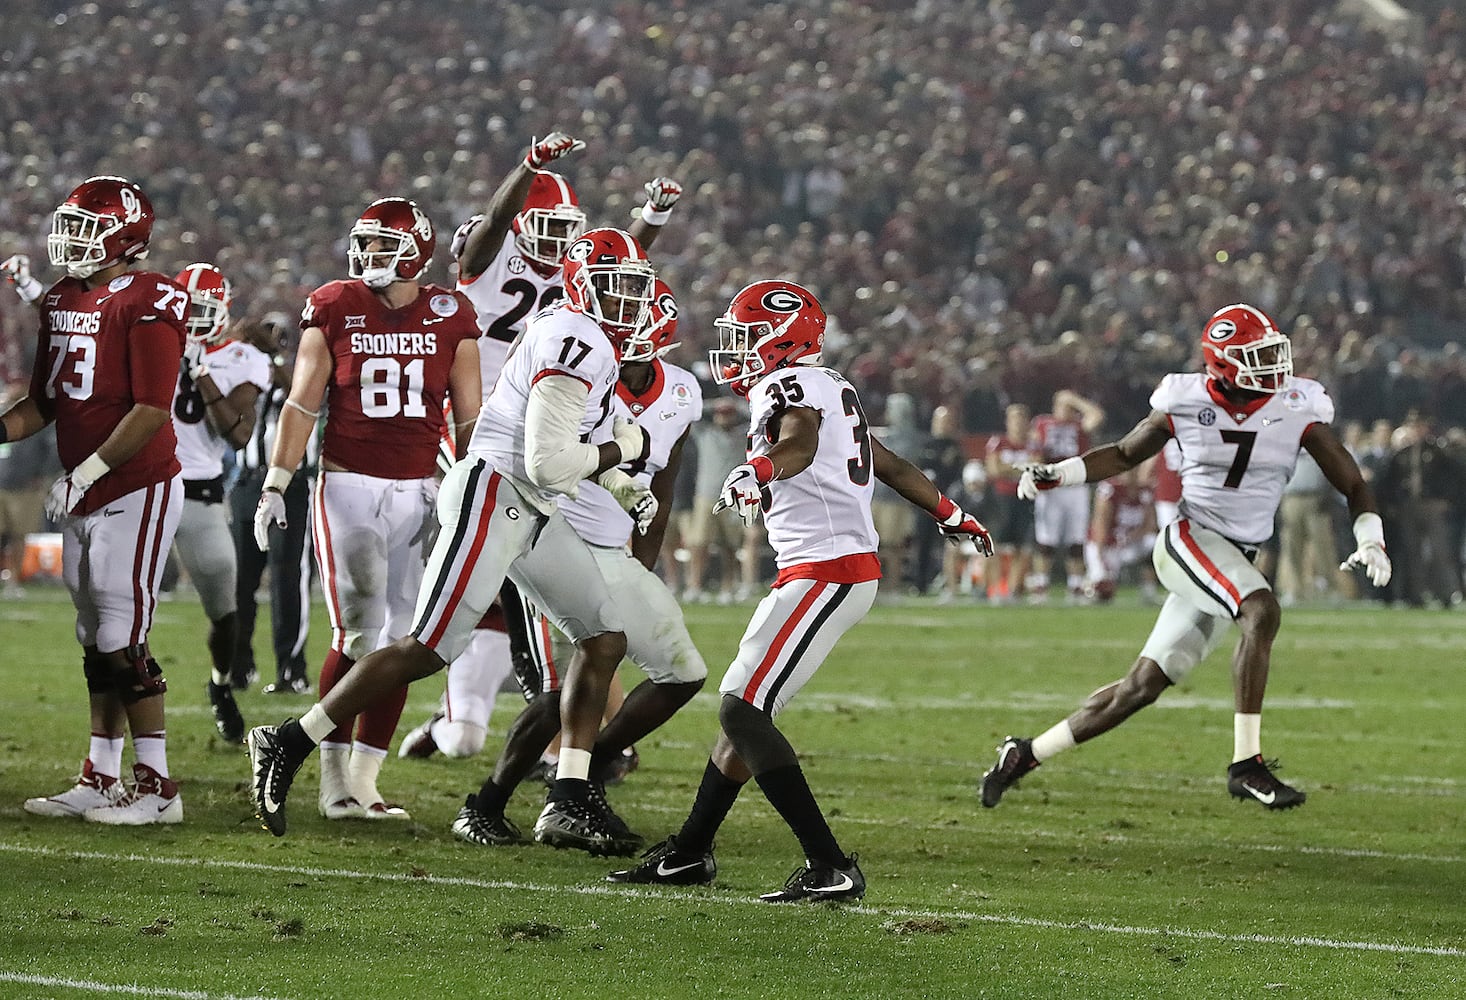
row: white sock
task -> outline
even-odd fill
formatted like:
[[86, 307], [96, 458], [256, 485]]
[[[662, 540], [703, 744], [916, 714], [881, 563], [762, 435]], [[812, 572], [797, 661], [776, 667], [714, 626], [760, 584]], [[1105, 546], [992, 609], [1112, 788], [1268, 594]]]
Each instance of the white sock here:
[[1069, 723], [1066, 718], [1032, 740], [1031, 747], [1035, 760], [1041, 762], [1063, 751], [1073, 748], [1077, 744]]
[[349, 779], [349, 765], [351, 750], [349, 745], [335, 742], [327, 742], [320, 745], [320, 776], [321, 798], [323, 802], [328, 804], [352, 794]]
[[1260, 736], [1261, 714], [1237, 713], [1234, 716], [1234, 762], [1248, 760], [1260, 755]]
[[386, 751], [358, 741], [353, 743], [349, 764], [349, 786], [357, 799], [364, 807], [383, 800], [377, 789], [377, 780], [386, 756]]
[[566, 747], [562, 747], [559, 756], [557, 771], [557, 779], [571, 779], [588, 780], [591, 760], [591, 751]]
[[134, 751], [137, 762], [149, 767], [162, 777], [169, 777], [166, 748], [166, 731], [160, 730], [155, 732], [134, 734]]
[[90, 738], [88, 759], [92, 762], [93, 773], [115, 778], [120, 776], [125, 737], [93, 733]]
[[299, 724], [308, 737], [315, 743], [319, 744], [337, 727], [318, 702], [308, 710], [300, 719]]

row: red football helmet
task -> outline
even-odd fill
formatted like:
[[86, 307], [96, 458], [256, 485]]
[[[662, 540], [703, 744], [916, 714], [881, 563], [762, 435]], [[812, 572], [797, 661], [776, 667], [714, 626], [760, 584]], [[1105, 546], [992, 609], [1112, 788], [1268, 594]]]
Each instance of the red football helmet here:
[[1202, 340], [1203, 353], [1207, 372], [1218, 380], [1244, 390], [1264, 394], [1273, 394], [1282, 391], [1293, 371], [1290, 341], [1261, 310], [1246, 304], [1233, 304], [1219, 310], [1207, 321]]
[[612, 228], [599, 228], [590, 231], [574, 242], [565, 253], [563, 264], [564, 283], [567, 297], [571, 303], [597, 322], [612, 340], [629, 336], [645, 322], [653, 294], [655, 274], [644, 250], [636, 240], [624, 231]]
[[615, 342], [621, 362], [648, 362], [665, 354], [676, 346], [674, 342], [678, 320], [678, 306], [669, 288], [661, 278], [655, 278], [653, 288], [652, 299], [643, 322], [625, 336], [617, 336]]
[[186, 324], [188, 342], [213, 345], [222, 341], [229, 321], [229, 312], [232, 301], [232, 289], [230, 283], [217, 266], [201, 262], [188, 265], [174, 279], [189, 292], [191, 303], [190, 312]]
[[566, 251], [584, 232], [586, 217], [580, 208], [576, 194], [564, 177], [551, 171], [536, 171], [522, 209], [512, 221], [516, 247], [526, 258], [546, 269], [558, 268]]
[[95, 176], [79, 184], [54, 212], [52, 229], [47, 241], [48, 257], [53, 266], [64, 267], [70, 276], [85, 279], [103, 268], [119, 262], [139, 260], [146, 255], [154, 220], [154, 213], [149, 199], [137, 184], [118, 176]]
[[769, 372], [795, 364], [814, 365], [820, 362], [827, 317], [819, 302], [809, 290], [793, 282], [782, 280], [765, 280], [752, 283], [735, 295], [724, 315], [713, 323], [720, 334], [720, 349], [708, 353], [714, 382], [730, 385], [735, 394], [746, 396], [752, 385]]
[[[382, 289], [396, 281], [416, 279], [430, 264], [436, 242], [432, 223], [414, 202], [398, 197], [379, 199], [366, 209], [351, 230], [348, 253], [349, 277], [361, 279], [369, 288]], [[384, 244], [373, 251], [366, 249], [375, 240]]]

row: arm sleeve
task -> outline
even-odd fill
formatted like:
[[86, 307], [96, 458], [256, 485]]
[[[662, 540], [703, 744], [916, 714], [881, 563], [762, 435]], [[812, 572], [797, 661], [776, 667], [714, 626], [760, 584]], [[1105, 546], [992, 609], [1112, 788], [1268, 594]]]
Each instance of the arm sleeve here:
[[158, 320], [135, 323], [128, 334], [128, 347], [131, 389], [133, 402], [171, 411], [174, 393], [179, 377], [178, 370], [182, 355], [182, 336], [178, 328]]
[[578, 432], [589, 395], [587, 387], [579, 378], [550, 372], [537, 379], [530, 390], [525, 420], [525, 460], [528, 477], [535, 486], [573, 496], [577, 494], [579, 481], [593, 473], [599, 464], [598, 447], [579, 441]]

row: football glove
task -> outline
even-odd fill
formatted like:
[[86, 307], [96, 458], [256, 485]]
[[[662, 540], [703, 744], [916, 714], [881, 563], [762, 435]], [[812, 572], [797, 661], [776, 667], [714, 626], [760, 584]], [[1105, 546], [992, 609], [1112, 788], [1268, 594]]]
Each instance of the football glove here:
[[1029, 464], [1023, 467], [1017, 488], [1017, 493], [1020, 498], [1026, 500], [1034, 500], [1039, 492], [1067, 486], [1082, 484], [1086, 481], [1086, 471], [1082, 458], [1075, 457], [1056, 463]]
[[609, 469], [597, 476], [597, 482], [608, 491], [617, 502], [634, 520], [639, 534], [646, 535], [659, 510], [659, 503], [650, 490], [619, 469]]
[[531, 169], [539, 170], [549, 163], [569, 153], [585, 148], [585, 143], [559, 131], [554, 131], [542, 139], [533, 140], [524, 161]]
[[1392, 576], [1392, 565], [1385, 549], [1382, 522], [1378, 514], [1367, 512], [1356, 518], [1353, 527], [1357, 547], [1340, 566], [1341, 571], [1361, 566], [1374, 587], [1385, 587]]
[[204, 359], [206, 351], [204, 343], [191, 341], [186, 344], [183, 354], [183, 370], [190, 380], [196, 382], [207, 370]]
[[755, 523], [762, 504], [762, 485], [753, 464], [745, 463], [734, 468], [727, 476], [720, 490], [719, 497], [713, 508], [713, 513], [732, 508], [748, 527]]
[[69, 472], [59, 477], [51, 486], [44, 504], [45, 514], [53, 521], [58, 521], [63, 517], [71, 514], [80, 503], [93, 484], [110, 470], [109, 466], [94, 452]]
[[966, 513], [947, 497], [941, 496], [937, 511], [931, 515], [937, 520], [941, 535], [956, 546], [970, 540], [979, 553], [985, 557], [993, 555], [994, 545], [989, 531], [974, 517]]
[[292, 474], [285, 469], [271, 465], [267, 471], [261, 495], [254, 515], [253, 530], [255, 541], [260, 551], [269, 551], [269, 529], [272, 525], [283, 530], [287, 526], [287, 518], [283, 495], [292, 478]]
[[672, 178], [660, 176], [644, 185], [648, 200], [640, 211], [640, 217], [649, 225], [663, 225], [667, 222], [670, 212], [683, 193], [682, 185]]
[[618, 416], [613, 418], [612, 431], [613, 439], [621, 451], [621, 465], [648, 457], [650, 449], [650, 438], [648, 432], [632, 419]]
[[28, 304], [33, 303], [44, 293], [43, 284], [31, 274], [29, 257], [23, 254], [16, 254], [0, 263], [0, 273], [11, 283], [22, 300]]

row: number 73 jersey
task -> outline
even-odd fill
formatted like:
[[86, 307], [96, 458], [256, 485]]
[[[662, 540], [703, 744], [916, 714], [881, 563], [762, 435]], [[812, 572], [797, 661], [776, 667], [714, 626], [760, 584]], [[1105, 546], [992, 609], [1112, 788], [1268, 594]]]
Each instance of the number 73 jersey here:
[[1316, 423], [1332, 423], [1335, 405], [1319, 382], [1294, 376], [1279, 393], [1260, 397], [1240, 408], [1226, 402], [1209, 376], [1198, 372], [1166, 375], [1149, 400], [1153, 409], [1166, 415], [1181, 452], [1181, 515], [1234, 541], [1246, 544], [1261, 544], [1271, 536], [1283, 489], [1293, 474], [1306, 430]]
[[873, 465], [869, 429], [855, 388], [838, 373], [829, 368], [799, 366], [779, 369], [754, 385], [749, 394], [751, 424], [748, 457], [765, 455], [778, 439], [771, 425], [786, 408], [807, 407], [819, 412], [821, 419], [816, 450], [811, 466], [791, 478], [777, 480], [765, 486], [764, 519], [778, 568], [876, 552], [879, 540], [872, 521]]

